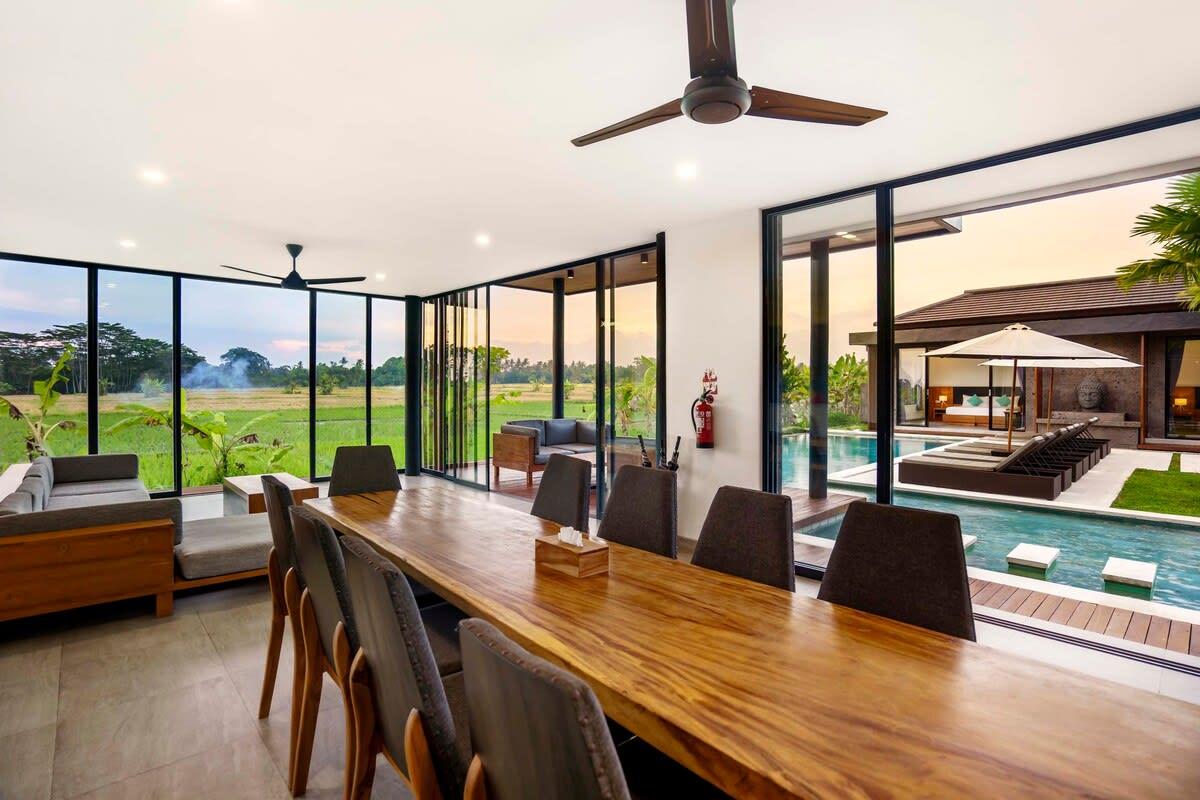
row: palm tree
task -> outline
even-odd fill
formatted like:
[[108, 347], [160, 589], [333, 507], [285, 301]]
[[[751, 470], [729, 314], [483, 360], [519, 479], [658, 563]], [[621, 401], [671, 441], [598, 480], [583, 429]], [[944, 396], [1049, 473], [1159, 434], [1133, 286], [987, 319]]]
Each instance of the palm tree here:
[[1194, 311], [1200, 310], [1200, 171], [1184, 176], [1172, 183], [1167, 193], [1168, 204], [1154, 204], [1150, 212], [1138, 216], [1131, 232], [1132, 236], [1150, 236], [1154, 244], [1162, 247], [1155, 257], [1136, 261], [1118, 268], [1118, 285], [1127, 291], [1138, 283], [1147, 282], [1166, 283], [1182, 278], [1183, 288], [1179, 296], [1188, 309]]

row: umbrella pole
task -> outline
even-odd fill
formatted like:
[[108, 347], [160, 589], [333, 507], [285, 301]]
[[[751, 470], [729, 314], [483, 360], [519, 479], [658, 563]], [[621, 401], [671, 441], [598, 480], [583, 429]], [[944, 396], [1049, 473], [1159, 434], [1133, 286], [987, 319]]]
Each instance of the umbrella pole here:
[[1047, 432], [1051, 429], [1052, 423], [1053, 390], [1054, 368], [1049, 368], [1049, 392], [1047, 406]]
[[1013, 367], [1008, 418], [1008, 425], [1007, 448], [1010, 454], [1012, 451], [1013, 422], [1015, 415], [1016, 401], [1015, 394], [1017, 365], [1017, 359], [1013, 358]]

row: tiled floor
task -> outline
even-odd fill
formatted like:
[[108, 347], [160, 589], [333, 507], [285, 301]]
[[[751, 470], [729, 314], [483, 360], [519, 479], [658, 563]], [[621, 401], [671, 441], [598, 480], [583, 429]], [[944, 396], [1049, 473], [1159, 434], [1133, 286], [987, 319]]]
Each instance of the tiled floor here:
[[[285, 640], [271, 716], [262, 722], [256, 719], [269, 617], [266, 582], [258, 580], [213, 591], [201, 591], [178, 598], [174, 617], [155, 619], [149, 599], [0, 625], [0, 800], [87, 798], [282, 798], [288, 796], [282, 773], [286, 766], [291, 644]], [[1200, 704], [1200, 679], [1156, 667], [987, 624], [978, 625], [980, 643]], [[332, 799], [341, 795], [344, 723], [339, 694], [327, 679], [307, 797]], [[381, 759], [374, 797], [409, 797], [398, 775]], [[188, 498], [188, 516], [219, 512], [220, 498]], [[491, 502], [527, 508], [529, 503], [492, 495]], [[814, 596], [818, 584], [800, 579], [797, 591]], [[681, 557], [690, 558], [690, 543], [681, 542]], [[405, 480], [408, 486], [431, 479]]]

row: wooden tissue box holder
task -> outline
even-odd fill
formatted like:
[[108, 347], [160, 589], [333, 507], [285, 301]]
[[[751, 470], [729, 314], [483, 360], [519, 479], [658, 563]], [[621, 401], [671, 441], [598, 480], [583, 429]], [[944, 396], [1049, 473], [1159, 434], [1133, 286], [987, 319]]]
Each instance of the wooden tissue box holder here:
[[609, 562], [609, 548], [606, 543], [586, 538], [581, 547], [560, 542], [556, 534], [538, 536], [535, 542], [535, 563], [539, 566], [554, 570], [573, 577], [583, 578], [607, 573]]

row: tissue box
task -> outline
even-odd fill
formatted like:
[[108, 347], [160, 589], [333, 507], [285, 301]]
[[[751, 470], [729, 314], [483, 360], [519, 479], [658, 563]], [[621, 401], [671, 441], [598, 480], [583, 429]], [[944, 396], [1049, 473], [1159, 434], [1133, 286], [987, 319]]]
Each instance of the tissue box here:
[[582, 546], [569, 545], [559, 541], [556, 534], [537, 537], [535, 541], [535, 561], [538, 566], [553, 570], [574, 577], [587, 577], [608, 573], [609, 548], [606, 543], [590, 539], [585, 539]]

